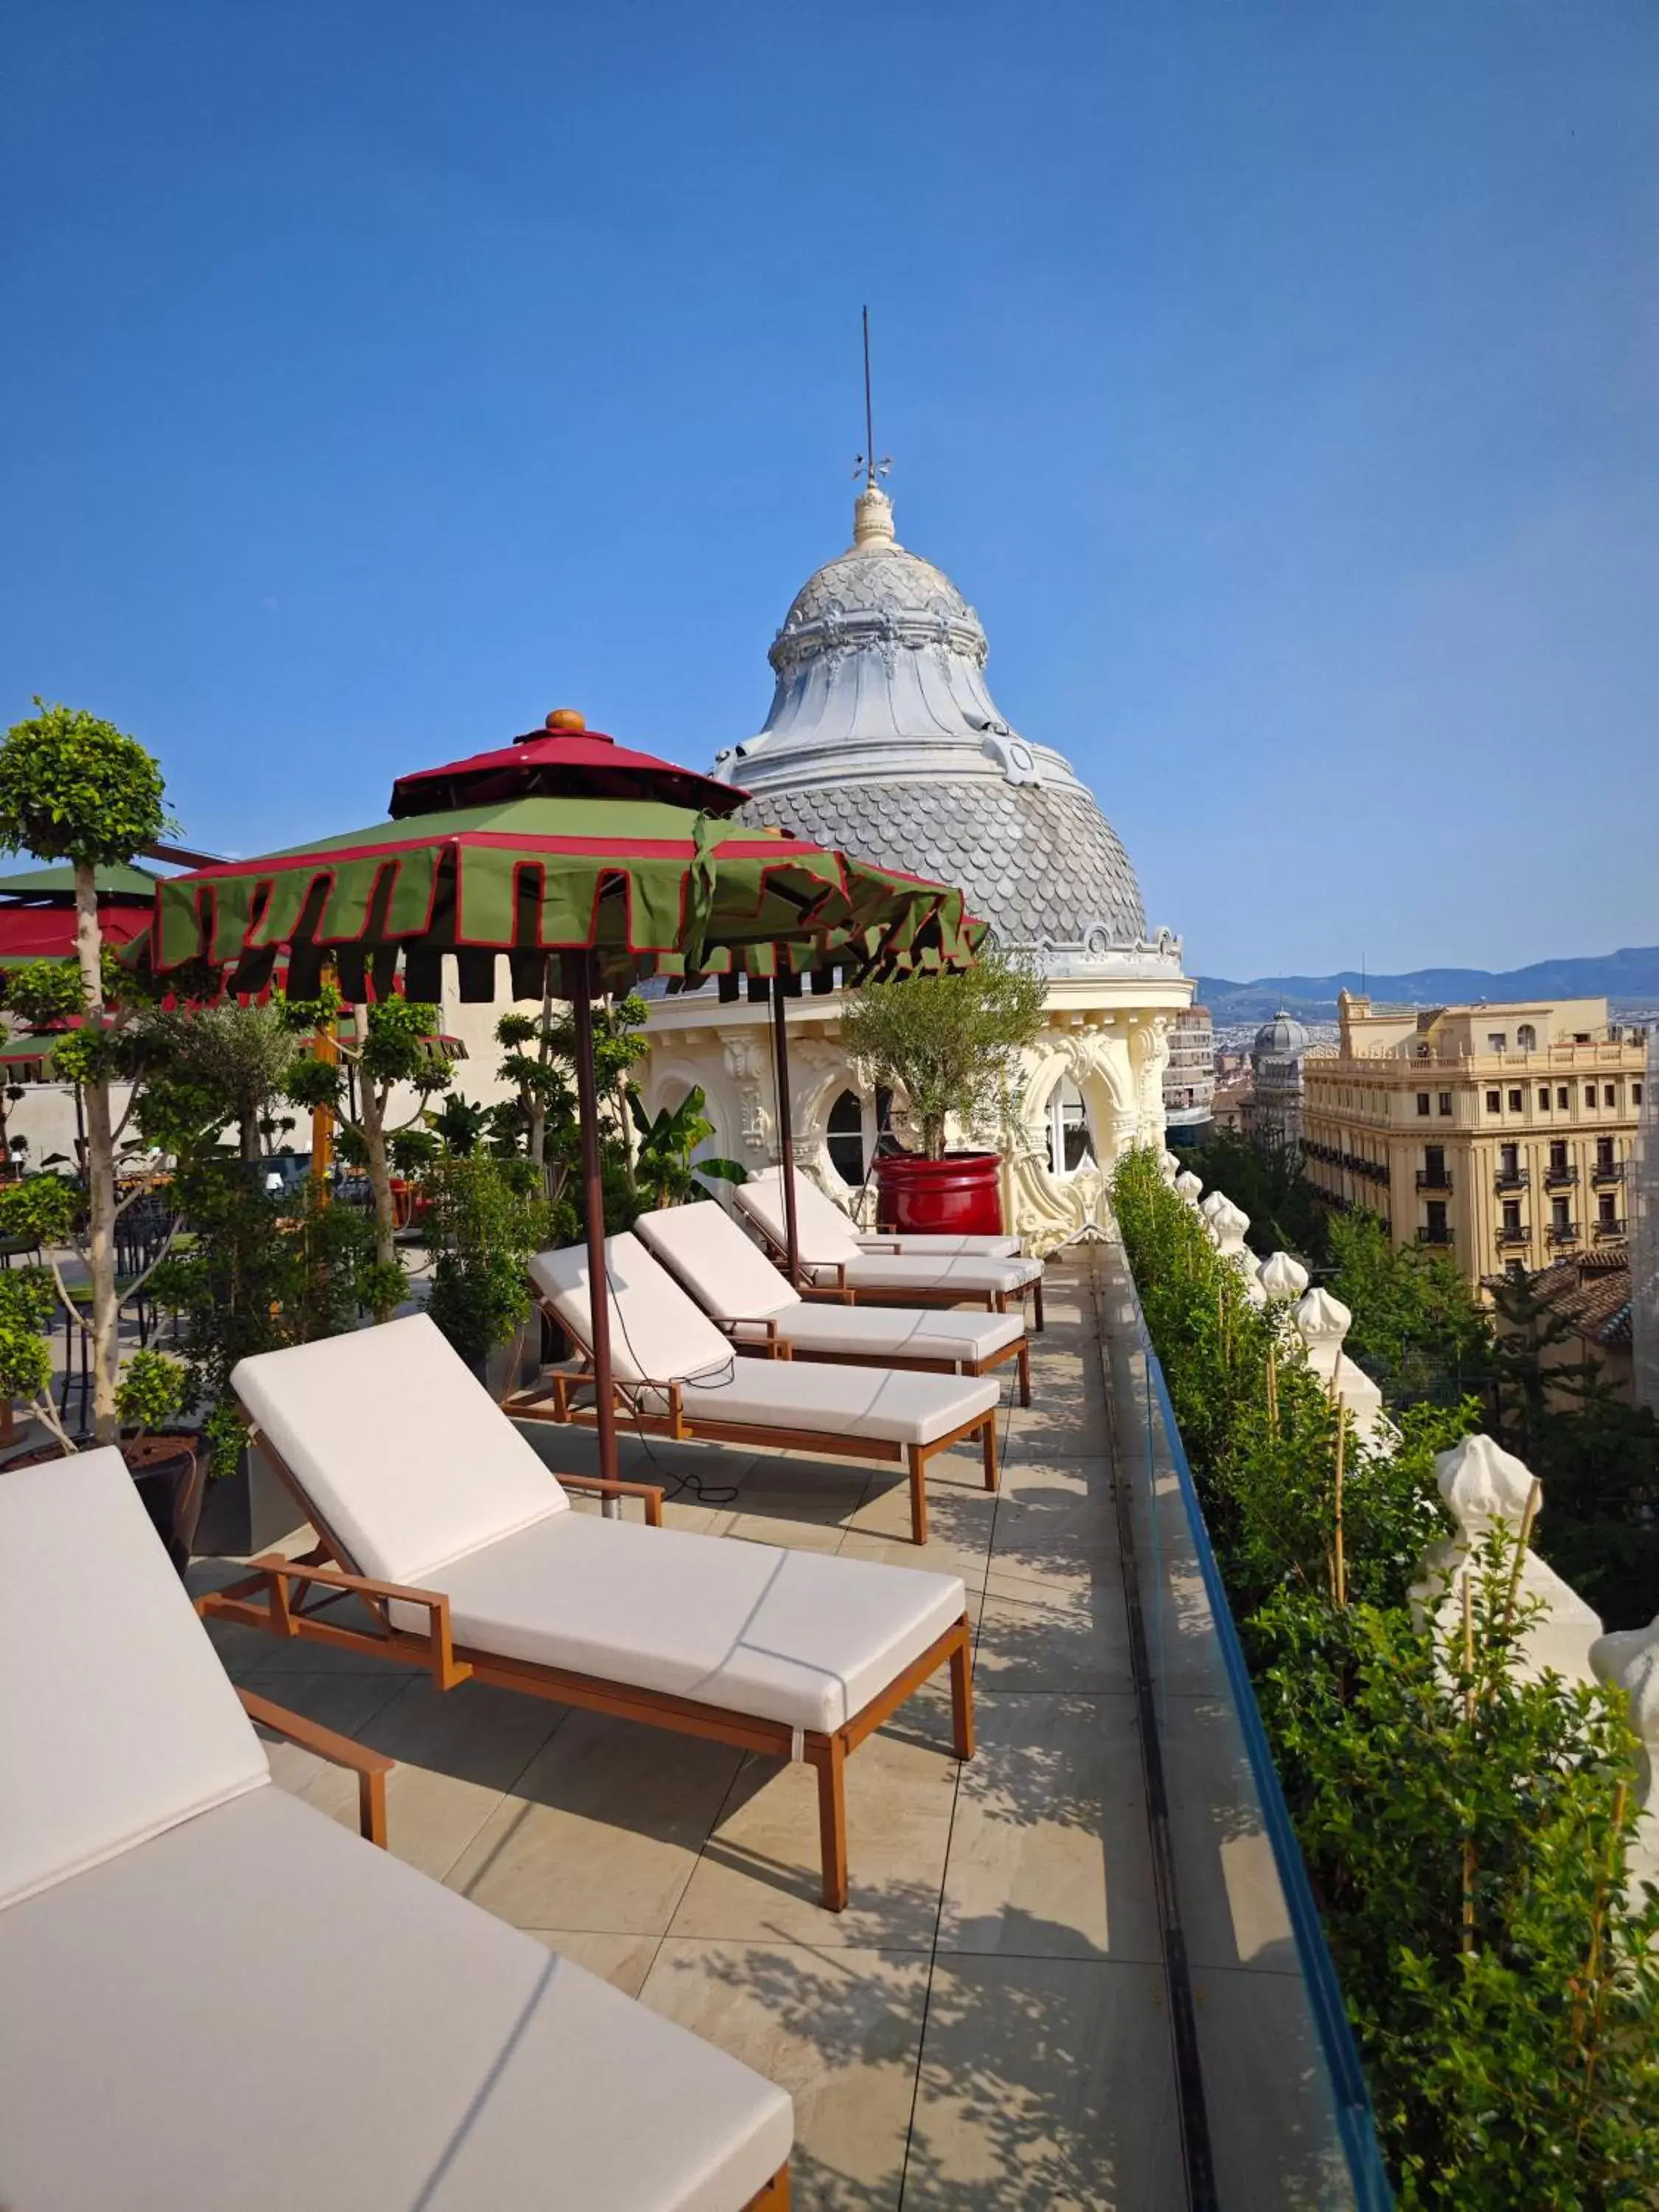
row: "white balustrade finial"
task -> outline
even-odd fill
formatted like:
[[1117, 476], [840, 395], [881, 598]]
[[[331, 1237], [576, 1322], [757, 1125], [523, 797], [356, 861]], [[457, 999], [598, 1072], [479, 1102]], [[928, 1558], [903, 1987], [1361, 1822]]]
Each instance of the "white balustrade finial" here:
[[1267, 1299], [1274, 1304], [1288, 1304], [1298, 1300], [1307, 1290], [1310, 1279], [1307, 1269], [1289, 1254], [1279, 1249], [1261, 1264], [1259, 1273], [1260, 1282]]
[[1181, 1171], [1181, 1159], [1172, 1152], [1165, 1148], [1161, 1154], [1159, 1164], [1160, 1175], [1166, 1184], [1173, 1186]]
[[1176, 1179], [1175, 1188], [1180, 1195], [1196, 1208], [1200, 1194], [1203, 1188], [1200, 1178], [1190, 1170], [1184, 1170]]
[[1477, 1434], [1463, 1438], [1457, 1445], [1436, 1455], [1436, 1482], [1442, 1498], [1457, 1525], [1460, 1540], [1467, 1546], [1478, 1542], [1498, 1526], [1514, 1536], [1520, 1534], [1534, 1480], [1526, 1465], [1485, 1434]]
[[1597, 1680], [1607, 1686], [1620, 1687], [1628, 1694], [1631, 1723], [1639, 1741], [1638, 1784], [1642, 1807], [1655, 1812], [1655, 1770], [1659, 1767], [1659, 1616], [1645, 1628], [1612, 1632], [1598, 1638], [1589, 1648], [1589, 1664]]

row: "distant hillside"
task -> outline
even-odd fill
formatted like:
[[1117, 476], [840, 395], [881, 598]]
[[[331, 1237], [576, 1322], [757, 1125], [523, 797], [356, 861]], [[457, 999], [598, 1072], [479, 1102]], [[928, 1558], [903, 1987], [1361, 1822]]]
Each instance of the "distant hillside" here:
[[1542, 961], [1510, 972], [1450, 968], [1363, 976], [1357, 970], [1322, 976], [1292, 975], [1261, 978], [1246, 983], [1200, 975], [1199, 997], [1218, 1023], [1264, 1021], [1281, 1006], [1304, 1018], [1334, 1019], [1339, 991], [1365, 992], [1377, 1003], [1421, 1006], [1534, 998], [1607, 997], [1613, 1014], [1659, 1006], [1659, 946], [1623, 949], [1605, 956]]

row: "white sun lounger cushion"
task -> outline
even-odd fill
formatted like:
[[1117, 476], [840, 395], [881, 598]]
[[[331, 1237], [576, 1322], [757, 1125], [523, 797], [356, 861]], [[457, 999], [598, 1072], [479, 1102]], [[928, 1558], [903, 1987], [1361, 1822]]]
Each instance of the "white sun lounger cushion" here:
[[887, 1232], [878, 1231], [860, 1233], [861, 1249], [890, 1250], [896, 1248], [901, 1254], [939, 1258], [963, 1257], [1020, 1257], [1020, 1239], [1016, 1236], [986, 1234], [948, 1235], [901, 1231]]
[[491, 1403], [481, 1385], [427, 1316], [418, 1315], [346, 1334], [244, 1359], [232, 1375], [235, 1391], [355, 1564], [364, 1572], [392, 1583], [419, 1583], [435, 1565], [568, 1506], [565, 1494], [528, 1441], [506, 1419], [483, 1419]]
[[[631, 1233], [608, 1238], [605, 1249], [611, 1303], [610, 1339], [613, 1373], [618, 1381], [671, 1380], [718, 1370], [731, 1360], [731, 1346], [707, 1316]], [[532, 1283], [581, 1345], [592, 1345], [592, 1325], [586, 1250], [584, 1245], [538, 1254], [529, 1263]]]
[[[1017, 1341], [1024, 1332], [1019, 1316], [835, 1306], [805, 1300], [792, 1291], [742, 1230], [712, 1200], [646, 1213], [635, 1224], [637, 1234], [714, 1316], [726, 1321], [773, 1319], [780, 1340], [801, 1351], [848, 1356], [979, 1363]], [[753, 1348], [766, 1343], [765, 1330], [737, 1331], [733, 1341]]]
[[[289, 2212], [298, 2203], [389, 2212], [738, 2212], [787, 2158], [793, 2130], [788, 2095], [738, 2063], [273, 1787], [227, 1804], [0, 1915], [0, 2202], [19, 2212]], [[136, 1665], [130, 1672], [165, 1715], [167, 1692]]]
[[[961, 1617], [965, 1601], [959, 1577], [572, 1513], [534, 1526], [451, 1565], [442, 1571], [457, 1644], [724, 1707], [799, 1729], [829, 1731], [842, 1726]], [[419, 1628], [412, 1609], [392, 1605], [393, 1621]]]
[[707, 1312], [719, 1321], [793, 1314], [806, 1304], [741, 1227], [714, 1200], [705, 1200], [645, 1213], [635, 1224], [635, 1232], [650, 1250], [693, 1294]]
[[[270, 1782], [269, 1762], [156, 1536], [119, 1453], [111, 1447], [0, 1474], [0, 1908], [98, 1864], [173, 1824]], [[37, 2200], [8, 2192], [0, 2178], [0, 2203], [24, 2210]], [[73, 2073], [73, 2042], [52, 2046], [64, 2070]]]
[[[816, 1287], [835, 1286], [839, 1266], [845, 1266], [847, 1285], [854, 1288], [915, 1290], [930, 1293], [958, 1289], [963, 1295], [1015, 1294], [1042, 1278], [1042, 1264], [1035, 1259], [882, 1255], [865, 1252], [852, 1225], [822, 1193], [814, 1194], [824, 1212], [800, 1200], [809, 1187], [804, 1177], [797, 1176], [798, 1233], [803, 1267]], [[787, 1235], [781, 1187], [775, 1176], [763, 1175], [736, 1188], [737, 1202], [781, 1249]]]

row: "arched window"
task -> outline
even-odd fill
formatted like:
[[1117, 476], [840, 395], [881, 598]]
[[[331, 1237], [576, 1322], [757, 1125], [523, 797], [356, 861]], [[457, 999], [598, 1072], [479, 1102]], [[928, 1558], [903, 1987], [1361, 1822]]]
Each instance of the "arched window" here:
[[1047, 1116], [1047, 1151], [1050, 1172], [1064, 1179], [1096, 1164], [1085, 1103], [1077, 1085], [1063, 1079], [1050, 1095]]
[[1517, 1042], [1519, 1048], [1524, 1051], [1536, 1050], [1537, 1038], [1535, 1026], [1530, 1024], [1522, 1024], [1517, 1031]]
[[857, 1094], [850, 1089], [842, 1091], [832, 1104], [827, 1120], [827, 1147], [832, 1164], [842, 1182], [851, 1186], [861, 1185], [865, 1178], [864, 1107]]

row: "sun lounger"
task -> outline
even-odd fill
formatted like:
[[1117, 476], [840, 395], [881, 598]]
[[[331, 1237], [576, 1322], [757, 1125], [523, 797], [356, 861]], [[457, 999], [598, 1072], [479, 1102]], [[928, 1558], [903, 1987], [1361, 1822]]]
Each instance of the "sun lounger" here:
[[[440, 1687], [477, 1680], [814, 1765], [817, 1774], [825, 1904], [836, 1911], [847, 1903], [844, 1765], [847, 1756], [932, 1674], [950, 1665], [956, 1753], [972, 1755], [972, 1716], [965, 1600], [960, 1578], [573, 1513], [567, 1488], [632, 1492], [659, 1520], [661, 1489], [553, 1474], [424, 1315], [242, 1361], [231, 1378], [267, 1458], [291, 1486], [337, 1567], [262, 1559], [247, 1583], [198, 1601], [204, 1613], [352, 1650], [380, 1652], [428, 1669]], [[343, 1622], [333, 1601], [355, 1591], [370, 1608], [367, 1628]]]
[[[856, 1242], [865, 1250], [939, 1259], [958, 1257], [1019, 1257], [1022, 1242], [1018, 1236], [1005, 1234], [933, 1234], [908, 1231], [866, 1231], [858, 1230], [823, 1190], [809, 1177], [798, 1172], [795, 1176], [798, 1229], [804, 1242], [809, 1218], [819, 1234], [839, 1235], [844, 1227], [852, 1226]], [[749, 1180], [763, 1189], [769, 1184], [779, 1190], [778, 1206], [781, 1214], [781, 1169], [775, 1167], [760, 1171]]]
[[[998, 1385], [984, 1377], [813, 1364], [803, 1374], [790, 1363], [734, 1356], [733, 1345], [635, 1236], [626, 1234], [607, 1240], [612, 1368], [618, 1403], [638, 1430], [681, 1438], [703, 1438], [908, 1465], [913, 1540], [923, 1544], [927, 1537], [927, 1462], [966, 1437], [980, 1438], [987, 1489], [997, 1488]], [[592, 1328], [585, 1246], [536, 1255], [529, 1268], [532, 1287], [545, 1310], [586, 1352]], [[553, 1370], [544, 1382], [506, 1401], [514, 1418], [563, 1421], [593, 1419], [592, 1375], [586, 1368], [578, 1375]]]
[[[274, 1786], [266, 1756], [113, 1449], [0, 1474], [0, 2202], [11, 2212], [726, 2212], [787, 2205], [790, 2100], [759, 2075]], [[392, 1763], [302, 1723], [301, 1734], [362, 1768]]]
[[[797, 1231], [804, 1291], [851, 1304], [875, 1298], [909, 1305], [978, 1304], [994, 1311], [1006, 1311], [1029, 1290], [1034, 1294], [1034, 1326], [1042, 1328], [1042, 1262], [1030, 1258], [967, 1255], [952, 1257], [866, 1249], [854, 1225], [821, 1192], [813, 1191], [822, 1207], [811, 1205], [807, 1178], [796, 1174]], [[782, 1183], [777, 1171], [767, 1171], [735, 1188], [736, 1204], [782, 1261], [787, 1251]]]
[[1017, 1363], [1021, 1405], [1030, 1405], [1030, 1346], [1020, 1316], [934, 1309], [920, 1311], [884, 1307], [835, 1304], [801, 1297], [716, 1201], [704, 1200], [644, 1214], [635, 1223], [635, 1231], [741, 1352], [774, 1357], [981, 1375], [1007, 1361]]

